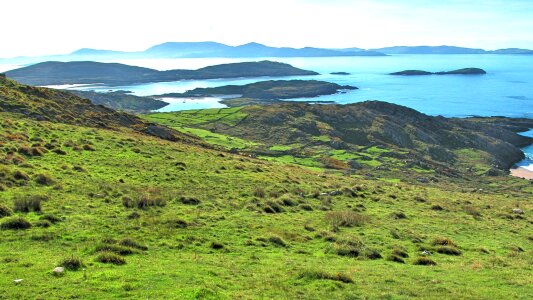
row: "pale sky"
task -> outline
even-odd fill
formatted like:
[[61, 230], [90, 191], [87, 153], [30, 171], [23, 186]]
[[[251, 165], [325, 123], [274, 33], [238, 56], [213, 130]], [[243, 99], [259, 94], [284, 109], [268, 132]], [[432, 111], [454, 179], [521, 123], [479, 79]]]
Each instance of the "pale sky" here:
[[163, 42], [206, 41], [215, 41], [231, 45], [238, 45], [254, 41], [272, 46], [302, 47], [307, 46], [332, 48], [349, 47], [373, 48], [397, 45], [451, 45], [491, 49], [513, 47], [533, 49], [533, 0], [334, 0], [185, 0], [181, 1], [141, 0], [15, 0], [3, 1], [0, 7], [1, 33], [0, 57], [27, 56], [70, 53], [80, 48], [138, 51]]

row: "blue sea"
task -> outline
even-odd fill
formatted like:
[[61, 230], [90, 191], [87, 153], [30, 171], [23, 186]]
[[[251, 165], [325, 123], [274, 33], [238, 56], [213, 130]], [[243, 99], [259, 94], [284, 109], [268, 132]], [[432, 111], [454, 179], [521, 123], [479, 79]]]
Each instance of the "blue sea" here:
[[[322, 75], [312, 76], [288, 77], [283, 79], [315, 79], [355, 86], [360, 89], [338, 94], [308, 99], [292, 99], [296, 101], [332, 101], [342, 104], [353, 103], [368, 100], [381, 100], [410, 107], [426, 114], [450, 117], [485, 116], [499, 116], [533, 118], [533, 55], [395, 55], [383, 57], [345, 57], [315, 58], [213, 59], [161, 59], [139, 60], [117, 60], [116, 62], [162, 70], [175, 69], [194, 69], [216, 64], [242, 61], [261, 60], [270, 60], [284, 62], [300, 68], [318, 72]], [[250, 79], [196, 80], [144, 84], [128, 86], [72, 86], [68, 88], [103, 91], [114, 90], [127, 90], [140, 96], [176, 92], [182, 92], [199, 87], [212, 87], [230, 84], [244, 84], [277, 78], [262, 77]], [[387, 73], [411, 69], [417, 69], [435, 72], [458, 69], [467, 67], [482, 68], [487, 71], [487, 75], [405, 76], [392, 76]], [[190, 109], [224, 107], [216, 98], [194, 99], [167, 99], [170, 104], [160, 111], [173, 111]], [[531, 159], [520, 164], [533, 168], [533, 146], [524, 149]], [[347, 72], [351, 75], [331, 75], [330, 72]], [[12, 68], [0, 65], [0, 71]]]

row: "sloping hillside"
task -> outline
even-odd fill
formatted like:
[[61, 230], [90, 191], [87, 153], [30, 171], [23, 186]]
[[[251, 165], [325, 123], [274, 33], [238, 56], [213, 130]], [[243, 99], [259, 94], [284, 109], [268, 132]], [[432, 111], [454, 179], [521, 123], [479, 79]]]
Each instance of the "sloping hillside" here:
[[[129, 115], [92, 105], [87, 101], [63, 92], [20, 85], [10, 80], [1, 80], [0, 92], [0, 299], [298, 299], [409, 298], [530, 299], [532, 202], [533, 186], [527, 181], [514, 178], [492, 181], [489, 189], [471, 188], [466, 180], [453, 186], [441, 181], [429, 186], [363, 179], [359, 176], [304, 168], [280, 161], [276, 163], [198, 146], [181, 135], [179, 141], [169, 141], [143, 133], [148, 123]], [[264, 111], [257, 107], [202, 111], [187, 117], [189, 122], [210, 123], [249, 129], [255, 117], [271, 123], [271, 136], [265, 136], [265, 144], [283, 135], [274, 130], [297, 130], [295, 138], [308, 136], [313, 121], [319, 130], [349, 132], [350, 127], [321, 128], [348, 118], [354, 111], [341, 114], [341, 107], [331, 106], [332, 113], [324, 113], [320, 107], [292, 106], [270, 106]], [[423, 128], [427, 120], [401, 107], [389, 107], [379, 103], [367, 103], [363, 109], [373, 113], [377, 124], [393, 125], [399, 115]], [[369, 131], [376, 140], [388, 141], [390, 133], [382, 127], [383, 135], [377, 129]], [[400, 153], [389, 148], [369, 147], [369, 153]], [[434, 126], [446, 124], [443, 120], [430, 121]], [[243, 142], [235, 138], [227, 138], [226, 143]], [[325, 135], [316, 141], [326, 143]]]
[[53, 89], [34, 87], [20, 84], [4, 77], [0, 75], [0, 111], [20, 114], [26, 117], [41, 121], [49, 121], [75, 125], [88, 127], [113, 129], [122, 128], [129, 128], [136, 131], [151, 135], [157, 136], [164, 139], [176, 141], [178, 140], [199, 142], [195, 138], [171, 129], [153, 123], [147, 122], [134, 115], [115, 111], [100, 105], [94, 105], [88, 100], [79, 97], [67, 92]]
[[[523, 154], [519, 148], [531, 143], [531, 139], [517, 134], [501, 126], [480, 123], [477, 119], [469, 120], [427, 116], [409, 108], [383, 102], [372, 101], [347, 105], [319, 105], [296, 103], [289, 103], [266, 106], [251, 106], [238, 109], [238, 113], [231, 113], [226, 114], [224, 109], [214, 112], [208, 109], [205, 114], [193, 111], [186, 112], [152, 114], [145, 118], [181, 130], [185, 127], [201, 128], [212, 132], [255, 142], [255, 146], [242, 148], [241, 151], [273, 157], [281, 157], [289, 155], [306, 159], [305, 164], [312, 166], [330, 165], [334, 168], [348, 169], [361, 169], [364, 175], [370, 168], [403, 170], [410, 166], [430, 172], [422, 175], [427, 176], [434, 172], [441, 175], [452, 176], [463, 174], [505, 171], [513, 164], [523, 158]], [[529, 126], [533, 127], [533, 120], [523, 120]], [[340, 163], [332, 163], [331, 159], [341, 159]], [[309, 163], [310, 156], [317, 163]], [[226, 109], [231, 112], [237, 109]]]

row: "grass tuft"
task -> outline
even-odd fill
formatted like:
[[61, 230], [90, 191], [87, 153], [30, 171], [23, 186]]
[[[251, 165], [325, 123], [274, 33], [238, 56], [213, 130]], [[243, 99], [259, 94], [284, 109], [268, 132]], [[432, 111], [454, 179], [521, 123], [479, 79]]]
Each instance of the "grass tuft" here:
[[346, 227], [361, 226], [369, 222], [369, 217], [365, 215], [351, 211], [335, 211], [326, 213], [325, 218], [328, 223], [335, 227]]
[[126, 260], [122, 257], [114, 252], [113, 252], [106, 251], [99, 253], [95, 260], [102, 263], [118, 265], [122, 265], [126, 264]]
[[12, 217], [7, 219], [6, 219], [0, 224], [0, 228], [6, 230], [23, 230], [28, 229], [32, 227], [32, 224], [23, 218], [21, 217]]
[[71, 257], [65, 258], [59, 262], [59, 265], [63, 267], [68, 270], [75, 271], [80, 269], [85, 266], [85, 265], [81, 258], [73, 255]]
[[352, 283], [354, 282], [352, 278], [347, 274], [339, 272], [333, 274], [320, 270], [307, 270], [302, 272], [298, 275], [299, 280], [300, 279], [315, 280], [330, 280], [337, 281], [345, 283]]

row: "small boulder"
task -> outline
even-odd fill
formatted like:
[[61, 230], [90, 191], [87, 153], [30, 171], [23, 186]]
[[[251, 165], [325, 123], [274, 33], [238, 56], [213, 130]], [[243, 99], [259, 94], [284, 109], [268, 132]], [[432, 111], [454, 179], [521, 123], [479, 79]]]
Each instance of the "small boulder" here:
[[52, 274], [56, 276], [60, 276], [64, 275], [65, 271], [66, 270], [62, 267], [57, 267], [52, 270]]
[[518, 208], [514, 208], [513, 210], [512, 208], [512, 213], [517, 214], [524, 214], [524, 211], [523, 210]]

